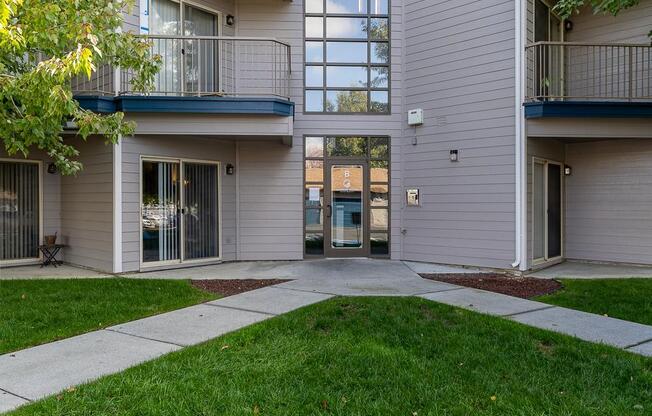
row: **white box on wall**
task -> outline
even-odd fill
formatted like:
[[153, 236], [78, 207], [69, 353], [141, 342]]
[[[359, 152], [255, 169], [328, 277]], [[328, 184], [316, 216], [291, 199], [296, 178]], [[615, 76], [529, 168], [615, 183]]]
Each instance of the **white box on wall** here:
[[413, 109], [408, 111], [408, 125], [412, 126], [421, 125], [423, 124], [424, 120], [423, 109]]

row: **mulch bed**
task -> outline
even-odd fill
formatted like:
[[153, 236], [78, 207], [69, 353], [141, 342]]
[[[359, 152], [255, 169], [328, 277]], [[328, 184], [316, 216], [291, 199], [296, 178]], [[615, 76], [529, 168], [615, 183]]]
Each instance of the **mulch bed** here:
[[498, 274], [484, 273], [482, 274], [421, 274], [420, 276], [426, 279], [434, 280], [457, 285], [490, 291], [521, 298], [528, 299], [539, 296], [553, 293], [563, 288], [563, 285], [558, 281], [550, 279], [542, 279], [527, 277], [512, 277]]
[[261, 280], [257, 279], [228, 279], [226, 280], [216, 279], [214, 280], [192, 280], [191, 284], [195, 287], [206, 291], [224, 296], [230, 296], [249, 291], [290, 281], [289, 280], [271, 279], [265, 279]]

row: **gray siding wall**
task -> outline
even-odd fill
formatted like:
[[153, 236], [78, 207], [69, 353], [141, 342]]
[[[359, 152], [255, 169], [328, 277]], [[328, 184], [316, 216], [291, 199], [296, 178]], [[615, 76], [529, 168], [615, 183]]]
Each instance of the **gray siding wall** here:
[[134, 271], [140, 269], [140, 190], [141, 156], [197, 159], [201, 160], [218, 161], [222, 163], [221, 175], [222, 239], [222, 256], [224, 260], [235, 260], [236, 237], [235, 192], [235, 175], [228, 176], [224, 174], [224, 166], [229, 163], [235, 164], [235, 145], [231, 142], [214, 139], [193, 138], [179, 135], [173, 136], [140, 136], [124, 138], [122, 142], [123, 230], [122, 234], [123, 260], [123, 271]]
[[565, 163], [565, 145], [560, 141], [553, 139], [529, 139], [527, 145], [527, 248], [527, 267], [531, 268], [533, 264], [533, 192], [533, 157], [556, 162]]
[[[274, 37], [292, 44], [292, 69], [291, 96], [296, 105], [294, 132], [294, 147], [268, 152], [259, 151], [255, 173], [262, 180], [276, 181], [269, 189], [250, 188], [246, 181], [241, 181], [241, 231], [261, 225], [258, 231], [262, 236], [279, 233], [279, 238], [263, 238], [254, 243], [254, 237], [246, 241], [243, 233], [242, 250], [243, 259], [268, 258], [294, 258], [299, 259], [303, 257], [303, 227], [302, 223], [303, 177], [303, 135], [389, 135], [392, 139], [392, 198], [391, 253], [394, 258], [400, 258], [400, 211], [402, 190], [400, 180], [400, 144], [402, 140], [402, 121], [405, 117], [401, 90], [403, 77], [402, 54], [404, 28], [402, 0], [393, 0], [391, 13], [392, 59], [391, 75], [392, 89], [391, 93], [392, 115], [303, 115], [303, 0], [290, 2], [282, 0], [239, 0], [236, 5], [237, 35], [246, 36]], [[254, 211], [253, 201], [247, 201], [246, 194], [255, 194], [259, 189], [269, 194], [269, 198], [278, 198], [273, 194], [286, 184], [288, 189], [283, 189], [284, 200], [293, 202], [269, 206], [265, 213], [267, 221], [263, 223], [248, 219], [246, 213]], [[241, 149], [241, 174], [247, 176], [248, 165], [246, 153], [246, 144]], [[289, 224], [292, 228], [280, 227], [276, 224]]]
[[642, 0], [638, 5], [628, 10], [623, 11], [616, 17], [609, 15], [594, 15], [589, 7], [584, 8], [579, 15], [575, 15], [571, 17], [574, 25], [573, 30], [566, 33], [566, 40], [573, 42], [620, 42], [650, 44], [647, 35], [652, 27], [652, 0]]
[[575, 259], [652, 264], [652, 164], [652, 143], [648, 140], [613, 140], [600, 142], [574, 143], [566, 145], [566, 161], [573, 169], [573, 175], [566, 178], [566, 258]]
[[[481, 2], [466, 0], [428, 1], [407, 0], [405, 4], [406, 37], [405, 62], [405, 99], [407, 108], [424, 108], [426, 123], [415, 130], [406, 126], [401, 152], [403, 186], [420, 188], [422, 207], [405, 208], [403, 214], [404, 241], [403, 258], [410, 260], [508, 268], [515, 258], [515, 109], [515, 39], [514, 2], [509, 0], [491, 0]], [[448, 161], [451, 148], [460, 150], [460, 161], [456, 163]], [[416, 133], [419, 145], [413, 146], [410, 142]]]
[[83, 164], [83, 170], [76, 176], [62, 176], [61, 181], [61, 235], [66, 239], [65, 260], [68, 262], [104, 271], [112, 271], [113, 257], [113, 211], [112, 207], [113, 199], [113, 178], [112, 169], [113, 159], [112, 146], [105, 145], [103, 137], [91, 137], [85, 142], [77, 140], [73, 143], [80, 153], [79, 159]]

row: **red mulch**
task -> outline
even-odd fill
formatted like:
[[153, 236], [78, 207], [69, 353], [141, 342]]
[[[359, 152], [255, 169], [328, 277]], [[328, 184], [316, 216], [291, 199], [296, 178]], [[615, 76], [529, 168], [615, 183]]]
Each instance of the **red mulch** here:
[[216, 279], [214, 280], [192, 280], [191, 284], [195, 287], [206, 291], [224, 296], [230, 296], [249, 291], [290, 281], [289, 280], [271, 279], [267, 280], [249, 279], [230, 279], [226, 280]]
[[528, 277], [512, 277], [498, 274], [485, 273], [481, 274], [420, 274], [424, 278], [444, 282], [457, 285], [485, 290], [527, 299], [556, 292], [563, 287], [561, 283], [555, 280], [549, 279], [540, 279]]

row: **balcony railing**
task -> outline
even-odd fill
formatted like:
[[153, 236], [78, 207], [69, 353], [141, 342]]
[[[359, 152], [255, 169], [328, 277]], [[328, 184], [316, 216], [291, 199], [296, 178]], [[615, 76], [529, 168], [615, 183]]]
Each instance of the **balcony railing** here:
[[[289, 99], [289, 87], [291, 71], [291, 49], [289, 45], [274, 39], [232, 37], [148, 35], [147, 39], [151, 42], [151, 53], [161, 57], [161, 68], [154, 81], [154, 89], [147, 95], [180, 96], [235, 96], [258, 97], [277, 97]], [[135, 91], [130, 81], [134, 77], [132, 72], [105, 65], [95, 71], [91, 78], [79, 77], [73, 80], [72, 90], [79, 95], [143, 95], [143, 93]]]
[[526, 101], [566, 100], [587, 101], [618, 101], [639, 102], [652, 100], [652, 45], [575, 43], [557, 42], [537, 42], [526, 47], [527, 81]]

